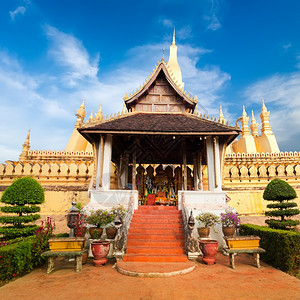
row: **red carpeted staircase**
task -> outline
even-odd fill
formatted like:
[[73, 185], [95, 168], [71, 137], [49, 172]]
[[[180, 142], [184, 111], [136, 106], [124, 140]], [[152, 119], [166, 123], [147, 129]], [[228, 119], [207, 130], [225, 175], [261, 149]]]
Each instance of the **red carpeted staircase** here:
[[139, 206], [139, 209], [134, 212], [129, 231], [127, 241], [127, 253], [123, 256], [123, 261], [146, 262], [187, 262], [188, 260], [184, 250], [184, 246], [185, 238], [182, 217], [182, 212], [178, 210], [176, 206]]

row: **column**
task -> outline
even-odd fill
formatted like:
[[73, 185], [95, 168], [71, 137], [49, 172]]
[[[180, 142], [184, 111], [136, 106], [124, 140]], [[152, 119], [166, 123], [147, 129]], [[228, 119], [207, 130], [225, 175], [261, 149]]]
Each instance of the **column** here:
[[[95, 146], [96, 151], [95, 153], [95, 157], [97, 158], [94, 163], [95, 163], [96, 173], [96, 189], [100, 189], [98, 188], [102, 186], [102, 170], [101, 162], [102, 162], [101, 158], [103, 155], [103, 150], [102, 152], [103, 145], [102, 147], [103, 141], [103, 136], [99, 135], [100, 142], [96, 143]], [[101, 178], [101, 183], [100, 180], [100, 176]]]
[[194, 190], [198, 190], [199, 179], [198, 168], [198, 161], [196, 156], [194, 153], [193, 158], [193, 172], [194, 186]]
[[132, 190], [136, 190], [136, 152], [134, 148], [133, 157], [132, 172]]
[[203, 177], [202, 162], [202, 155], [201, 151], [199, 151], [198, 156], [198, 166], [199, 182], [199, 190], [203, 190]]
[[102, 186], [104, 191], [110, 190], [110, 181], [111, 167], [112, 147], [112, 135], [108, 134], [105, 139], [104, 148], [103, 165]]
[[220, 155], [219, 144], [219, 138], [217, 137], [215, 137], [213, 141], [214, 141], [214, 153], [215, 171], [215, 190], [220, 191], [222, 190], [221, 171]]
[[206, 139], [206, 146], [207, 160], [207, 164], [208, 182], [208, 190], [210, 191], [214, 191], [215, 189], [215, 181], [214, 154], [214, 150], [212, 138], [211, 136], [207, 136]]
[[184, 190], [187, 190], [187, 165], [186, 148], [186, 142], [184, 139], [183, 146], [183, 175], [184, 173], [183, 184]]

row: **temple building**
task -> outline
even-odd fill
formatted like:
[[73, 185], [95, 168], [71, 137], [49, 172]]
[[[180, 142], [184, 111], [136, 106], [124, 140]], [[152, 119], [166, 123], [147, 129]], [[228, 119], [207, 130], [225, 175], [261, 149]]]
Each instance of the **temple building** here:
[[124, 106], [122, 111], [113, 115], [104, 117], [101, 104], [95, 116], [91, 113], [86, 122], [85, 99], [76, 112], [76, 121], [74, 129], [65, 149], [60, 151], [30, 149], [30, 130], [27, 136], [18, 161], [8, 161], [4, 164], [0, 164], [0, 194], [16, 178], [24, 176], [33, 176], [45, 187], [46, 201], [42, 208], [42, 214], [64, 214], [72, 199], [85, 205], [104, 207], [116, 203], [127, 202], [133, 198], [136, 207], [140, 204], [147, 204], [178, 205], [180, 209], [183, 202], [198, 210], [223, 211], [229, 205], [242, 214], [263, 214], [266, 206], [262, 197], [263, 190], [269, 181], [276, 177], [286, 180], [299, 192], [300, 159], [299, 152], [280, 152], [269, 121], [269, 113], [263, 101], [260, 115], [262, 128], [260, 135], [253, 111], [250, 124], [245, 108], [241, 108], [242, 115], [232, 127], [224, 118], [221, 106], [219, 116], [215, 117], [199, 114], [197, 107], [198, 98], [185, 91], [180, 67], [177, 58], [177, 48], [174, 33], [168, 63], [162, 58], [142, 85], [129, 95], [124, 94]]

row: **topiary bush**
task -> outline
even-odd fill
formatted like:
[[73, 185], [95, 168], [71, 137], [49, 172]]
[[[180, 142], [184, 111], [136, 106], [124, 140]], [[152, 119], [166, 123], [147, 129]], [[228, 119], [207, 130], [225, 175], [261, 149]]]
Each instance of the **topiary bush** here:
[[10, 239], [18, 237], [34, 235], [34, 231], [38, 229], [39, 226], [27, 224], [39, 220], [40, 215], [35, 213], [40, 211], [40, 207], [36, 206], [36, 204], [40, 204], [44, 202], [44, 191], [42, 187], [35, 179], [28, 177], [18, 179], [10, 186], [5, 190], [0, 200], [7, 205], [0, 208], [1, 211], [11, 215], [7, 216], [0, 216], [0, 223], [4, 224], [6, 225], [0, 228], [0, 234], [6, 239]]
[[263, 197], [265, 200], [278, 202], [277, 203], [269, 204], [268, 203], [267, 207], [273, 210], [266, 211], [265, 215], [269, 217], [277, 217], [281, 219], [276, 219], [272, 218], [265, 221], [271, 228], [280, 229], [286, 230], [298, 225], [300, 222], [297, 220], [291, 220], [290, 217], [296, 215], [300, 213], [299, 209], [296, 208], [297, 204], [294, 202], [288, 202], [298, 197], [294, 189], [286, 182], [282, 180], [278, 179], [273, 179], [267, 186], [263, 193]]

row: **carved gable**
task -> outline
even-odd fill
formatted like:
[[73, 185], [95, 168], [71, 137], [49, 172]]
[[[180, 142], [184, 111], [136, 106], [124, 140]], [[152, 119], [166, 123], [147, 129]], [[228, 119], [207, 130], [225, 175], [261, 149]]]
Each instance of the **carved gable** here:
[[170, 84], [165, 77], [163, 72], [160, 72], [156, 79], [153, 83], [149, 88], [147, 92], [142, 95], [138, 98], [133, 106], [136, 111], [155, 112], [182, 112], [186, 110], [186, 106], [184, 105], [184, 101], [182, 97], [176, 92]]

